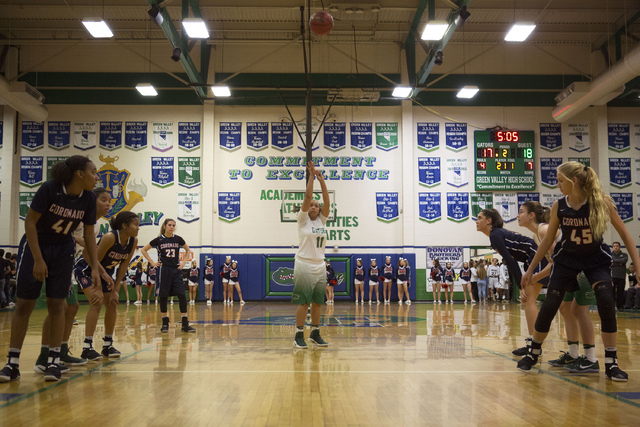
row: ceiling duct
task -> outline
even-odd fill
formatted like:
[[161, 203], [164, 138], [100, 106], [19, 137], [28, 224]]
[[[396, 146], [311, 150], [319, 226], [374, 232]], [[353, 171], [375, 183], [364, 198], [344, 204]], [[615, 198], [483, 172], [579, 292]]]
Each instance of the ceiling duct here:
[[332, 102], [335, 96], [335, 102], [339, 103], [354, 102], [378, 102], [380, 95], [380, 91], [366, 91], [362, 89], [356, 88], [352, 89], [339, 89], [329, 90], [327, 96], [327, 101]]
[[8, 105], [29, 119], [34, 121], [41, 122], [46, 120], [48, 116], [48, 109], [43, 104], [44, 100], [44, 96], [34, 88], [25, 82], [13, 82], [9, 83], [4, 77], [0, 76], [0, 104]]

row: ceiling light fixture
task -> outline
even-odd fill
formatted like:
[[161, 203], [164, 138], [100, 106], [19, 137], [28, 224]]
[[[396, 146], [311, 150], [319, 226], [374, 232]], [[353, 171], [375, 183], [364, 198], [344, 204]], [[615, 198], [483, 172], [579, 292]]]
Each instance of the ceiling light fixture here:
[[532, 22], [516, 22], [511, 28], [507, 34], [504, 39], [505, 41], [518, 42], [522, 42], [526, 40], [536, 27], [536, 24]]
[[412, 87], [404, 86], [399, 86], [395, 87], [392, 93], [392, 96], [398, 98], [408, 98], [413, 90], [413, 88]]
[[209, 33], [205, 23], [202, 18], [186, 18], [182, 20], [182, 23], [188, 36], [191, 38], [197, 38], [202, 39], [209, 38]]
[[441, 40], [443, 37], [449, 26], [448, 22], [444, 21], [438, 21], [434, 20], [427, 23], [421, 36], [422, 40]]
[[229, 87], [225, 85], [220, 85], [216, 86], [212, 86], [211, 89], [215, 97], [228, 97], [231, 95]]
[[136, 88], [140, 93], [141, 95], [146, 96], [157, 96], [158, 94], [153, 85], [149, 83], [139, 83], [136, 87]]
[[113, 34], [109, 27], [106, 23], [102, 18], [85, 18], [82, 22], [85, 27], [94, 38], [109, 38], [113, 37]]
[[469, 99], [474, 97], [479, 91], [479, 90], [478, 86], [470, 85], [462, 87], [457, 94], [457, 98], [462, 98]]

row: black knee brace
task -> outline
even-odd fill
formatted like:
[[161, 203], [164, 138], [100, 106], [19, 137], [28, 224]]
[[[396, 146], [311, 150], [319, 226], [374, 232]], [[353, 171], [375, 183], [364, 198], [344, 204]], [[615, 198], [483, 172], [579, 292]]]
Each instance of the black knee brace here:
[[179, 294], [178, 296], [180, 312], [184, 314], [185, 313], [187, 313], [187, 302], [185, 294]]
[[598, 282], [593, 287], [595, 294], [599, 314], [601, 321], [601, 331], [607, 333], [613, 333], [617, 332], [617, 325], [615, 311], [615, 303], [611, 283], [605, 282]]
[[167, 313], [167, 306], [168, 298], [166, 297], [161, 297], [159, 298], [160, 302], [160, 309], [161, 313]]
[[548, 333], [552, 322], [559, 309], [565, 293], [557, 290], [548, 289], [546, 297], [543, 303], [535, 323], [535, 329], [537, 332]]

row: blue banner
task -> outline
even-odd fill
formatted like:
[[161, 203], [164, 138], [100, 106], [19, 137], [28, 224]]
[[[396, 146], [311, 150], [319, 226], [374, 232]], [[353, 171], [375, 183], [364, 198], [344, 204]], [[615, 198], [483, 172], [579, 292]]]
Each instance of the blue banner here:
[[377, 219], [384, 222], [391, 222], [396, 220], [399, 218], [398, 199], [398, 192], [391, 192], [381, 193], [377, 192], [376, 195]]
[[271, 122], [271, 129], [272, 141], [271, 143], [273, 148], [283, 151], [289, 149], [293, 147], [293, 140], [294, 126], [292, 122]]
[[42, 148], [44, 145], [44, 122], [24, 121], [22, 123], [22, 147], [23, 147], [29, 150], [36, 150]]
[[351, 122], [350, 125], [350, 134], [351, 148], [356, 150], [363, 151], [372, 148], [372, 131], [373, 127], [372, 123], [362, 122]]
[[431, 187], [440, 184], [441, 180], [440, 157], [418, 157], [418, 165], [419, 183], [424, 186]]
[[201, 122], [178, 122], [178, 142], [179, 148], [187, 151], [191, 151], [200, 148], [201, 142]]
[[220, 147], [228, 151], [233, 151], [241, 147], [241, 138], [242, 122], [220, 122]]
[[268, 138], [269, 126], [268, 122], [247, 122], [247, 147], [254, 150], [259, 151], [264, 149], [268, 147]]
[[429, 122], [427, 123], [417, 123], [417, 142], [418, 148], [422, 149], [426, 151], [432, 151], [439, 148], [439, 135], [440, 131], [439, 127], [440, 123], [436, 122]]
[[240, 219], [240, 202], [241, 192], [218, 192], [218, 208], [219, 218], [226, 221], [231, 222], [235, 221]]
[[623, 188], [631, 185], [631, 158], [609, 158], [610, 180], [611, 185], [619, 188]]
[[174, 157], [151, 157], [152, 183], [157, 186], [164, 188], [173, 185], [174, 181]]
[[531, 192], [529, 193], [518, 193], [517, 196], [517, 202], [518, 210], [522, 204], [528, 201], [531, 201], [540, 202], [540, 193]]
[[543, 186], [553, 188], [557, 187], [557, 167], [562, 164], [562, 158], [540, 158], [541, 181]]
[[447, 219], [457, 222], [461, 222], [467, 220], [469, 217], [469, 192], [447, 192]]
[[616, 207], [617, 207], [618, 213], [623, 222], [627, 222], [633, 220], [633, 193], [610, 193], [611, 196]]
[[441, 219], [441, 192], [420, 192], [418, 195], [419, 199], [419, 203], [418, 207], [419, 211], [419, 218], [427, 222], [433, 222], [437, 221]]
[[332, 151], [340, 150], [346, 147], [346, 123], [343, 122], [339, 123], [324, 123], [324, 147]]
[[467, 147], [467, 123], [445, 123], [445, 139], [447, 148], [455, 151], [459, 151]]
[[621, 152], [626, 151], [630, 149], [630, 123], [608, 123], [608, 143], [609, 149], [617, 152]]
[[25, 186], [30, 187], [34, 187], [39, 185], [43, 182], [44, 156], [21, 156], [20, 175], [20, 183]]
[[58, 150], [66, 148], [70, 146], [70, 121], [50, 121], [47, 123], [48, 131], [48, 146], [54, 149]]
[[562, 147], [561, 123], [540, 123], [540, 144], [541, 148], [547, 151], [556, 151]]
[[148, 122], [125, 122], [125, 148], [131, 149], [136, 151], [147, 147], [147, 138]]
[[122, 144], [122, 122], [100, 122], [100, 138], [99, 142], [100, 148], [111, 150], [121, 148]]

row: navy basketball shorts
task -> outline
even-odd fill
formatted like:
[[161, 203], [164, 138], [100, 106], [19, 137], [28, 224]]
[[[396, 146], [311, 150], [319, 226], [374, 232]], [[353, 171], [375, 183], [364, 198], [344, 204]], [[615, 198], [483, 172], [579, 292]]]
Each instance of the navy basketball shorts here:
[[159, 269], [156, 279], [157, 279], [158, 295], [160, 297], [165, 297], [176, 296], [181, 294], [184, 295], [185, 293], [183, 278], [182, 273], [178, 268], [161, 266]]
[[[92, 285], [91, 272], [91, 268], [86, 261], [82, 258], [78, 258], [74, 266], [73, 274], [76, 281], [80, 289], [86, 289]], [[108, 283], [103, 279], [101, 277], [102, 292], [107, 293], [111, 292], [108, 287]], [[112, 274], [113, 271], [106, 270], [107, 274]]]
[[576, 278], [578, 274], [582, 271], [591, 285], [600, 282], [611, 283], [611, 263], [609, 259], [609, 262], [601, 262], [600, 265], [595, 264], [587, 268], [581, 268], [574, 265], [569, 266], [558, 262], [554, 262], [549, 280], [548, 290], [557, 290], [563, 292], [572, 292], [579, 291], [580, 287]]

